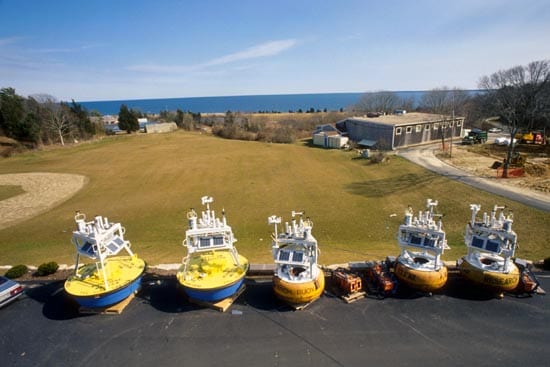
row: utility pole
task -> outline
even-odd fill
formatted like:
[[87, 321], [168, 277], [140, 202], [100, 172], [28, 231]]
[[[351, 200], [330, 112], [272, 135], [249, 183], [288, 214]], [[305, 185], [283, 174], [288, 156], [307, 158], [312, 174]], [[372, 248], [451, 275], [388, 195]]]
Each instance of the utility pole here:
[[451, 130], [450, 147], [449, 154], [449, 158], [452, 158], [453, 137], [454, 134], [455, 116], [454, 95], [455, 91], [453, 89], [452, 94], [452, 111]]
[[450, 147], [449, 154], [449, 158], [452, 158], [453, 137], [454, 133], [455, 116], [454, 113], [454, 104], [453, 106], [452, 113], [451, 130]]

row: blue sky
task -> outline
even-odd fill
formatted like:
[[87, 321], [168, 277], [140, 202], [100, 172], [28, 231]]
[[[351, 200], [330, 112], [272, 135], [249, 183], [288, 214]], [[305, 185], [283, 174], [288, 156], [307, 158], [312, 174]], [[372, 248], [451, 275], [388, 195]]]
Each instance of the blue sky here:
[[444, 86], [474, 89], [481, 76], [514, 66], [550, 58], [550, 1], [546, 0], [362, 1], [239, 0], [235, 1], [195, 0], [180, 1], [98, 0], [49, 1], [29, 0], [0, 0], [0, 87], [14, 87], [17, 93], [25, 96], [40, 93], [50, 94], [61, 100], [74, 99], [78, 101], [126, 99], [263, 94], [357, 92], [384, 90], [424, 90]]

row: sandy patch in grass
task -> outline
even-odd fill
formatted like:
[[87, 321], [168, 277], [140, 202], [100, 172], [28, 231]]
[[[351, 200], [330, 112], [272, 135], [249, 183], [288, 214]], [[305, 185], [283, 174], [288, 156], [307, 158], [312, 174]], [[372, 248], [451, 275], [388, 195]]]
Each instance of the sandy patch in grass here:
[[0, 230], [8, 227], [46, 211], [67, 200], [82, 188], [85, 184], [87, 180], [85, 176], [73, 174], [45, 173], [20, 173], [16, 174], [6, 174], [0, 175], [0, 185], [15, 185], [20, 186], [26, 193], [0, 201]]
[[[446, 155], [438, 154], [439, 158], [448, 163], [467, 172], [469, 172], [479, 177], [496, 180], [497, 170], [492, 167], [495, 162], [502, 162], [505, 156], [505, 151], [500, 155], [485, 155], [470, 151], [467, 146], [454, 146], [452, 154], [453, 156], [451, 160]], [[529, 189], [539, 191], [546, 194], [550, 194], [550, 160], [546, 156], [540, 157], [527, 155], [524, 169], [526, 174], [523, 177], [506, 179], [501, 182], [511, 186], [515, 186]]]

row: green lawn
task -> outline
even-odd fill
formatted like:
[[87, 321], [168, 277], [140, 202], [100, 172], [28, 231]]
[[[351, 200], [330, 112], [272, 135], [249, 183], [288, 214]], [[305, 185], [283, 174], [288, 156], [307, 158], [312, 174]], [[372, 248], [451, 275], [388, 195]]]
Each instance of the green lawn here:
[[[304, 144], [284, 145], [226, 140], [196, 133], [177, 132], [169, 134], [118, 136], [76, 146], [23, 154], [0, 160], [0, 174], [33, 171], [83, 174], [90, 178], [83, 190], [64, 203], [48, 212], [15, 226], [0, 231], [0, 264], [37, 264], [48, 261], [71, 264], [74, 260], [74, 249], [70, 242], [74, 212], [79, 209], [90, 217], [98, 214], [122, 223], [135, 251], [150, 264], [180, 262], [186, 251], [180, 244], [187, 228], [186, 213], [190, 207], [200, 208], [200, 197], [206, 195], [214, 197], [213, 208], [218, 212], [225, 208], [228, 221], [235, 231], [239, 251], [253, 262], [271, 262], [270, 243], [271, 226], [267, 225], [267, 217], [276, 213], [288, 221], [291, 210], [304, 210], [314, 223], [313, 233], [321, 246], [321, 262], [326, 264], [355, 260], [373, 259], [398, 254], [395, 237], [405, 209], [410, 203], [416, 211], [424, 208], [426, 197], [440, 200], [438, 211], [444, 214], [444, 224], [452, 249], [444, 254], [445, 260], [454, 260], [465, 253], [462, 237], [464, 227], [470, 216], [469, 203], [480, 203], [483, 210], [489, 210], [495, 204], [506, 205], [514, 210], [521, 247], [517, 253], [519, 257], [537, 260], [549, 255], [546, 244], [550, 234], [550, 214], [469, 187], [434, 174], [397, 157], [392, 157], [388, 164], [367, 165], [365, 160], [355, 159], [354, 153], [308, 147]], [[0, 199], [10, 195], [9, 189], [1, 188]]]

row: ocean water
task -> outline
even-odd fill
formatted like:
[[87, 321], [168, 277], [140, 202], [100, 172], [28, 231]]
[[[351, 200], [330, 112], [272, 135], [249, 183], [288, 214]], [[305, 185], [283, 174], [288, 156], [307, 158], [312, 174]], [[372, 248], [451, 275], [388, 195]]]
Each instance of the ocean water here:
[[[223, 113], [227, 111], [240, 112], [276, 111], [283, 112], [303, 110], [304, 112], [310, 109], [334, 111], [347, 108], [357, 103], [362, 93], [320, 93], [318, 94], [299, 94], [265, 95], [231, 96], [152, 99], [102, 101], [78, 101], [81, 105], [90, 111], [97, 111], [104, 115], [113, 114], [118, 114], [121, 104], [125, 104], [130, 108], [139, 110], [145, 113], [158, 113], [163, 110], [173, 111], [178, 110], [205, 113]], [[401, 91], [395, 93], [402, 98], [413, 98], [416, 103], [422, 98], [423, 91]]]

